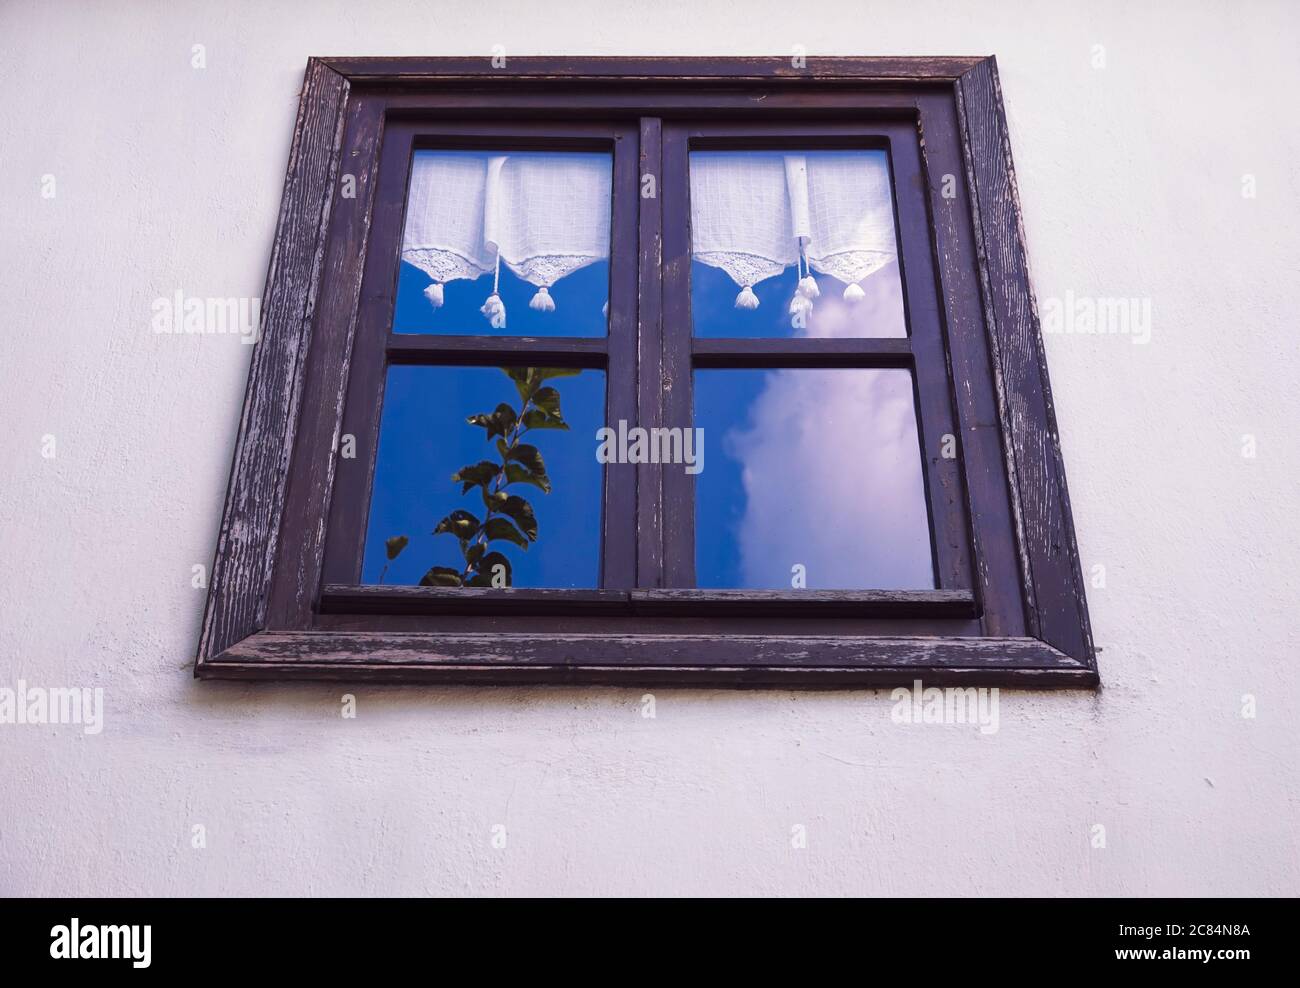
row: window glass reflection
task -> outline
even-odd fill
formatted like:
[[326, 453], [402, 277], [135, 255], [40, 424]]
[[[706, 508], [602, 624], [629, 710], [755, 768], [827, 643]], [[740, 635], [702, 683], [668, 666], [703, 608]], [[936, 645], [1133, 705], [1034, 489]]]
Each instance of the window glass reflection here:
[[695, 426], [702, 427], [708, 452], [705, 469], [696, 479], [696, 583], [707, 588], [807, 589], [933, 589], [934, 583], [931, 541], [910, 372], [898, 369], [696, 370], [694, 374]]
[[612, 158], [604, 153], [420, 151], [414, 153], [401, 252], [393, 332], [546, 336], [598, 336], [606, 333], [609, 272]]
[[395, 366], [388, 371], [363, 570], [363, 583], [590, 588], [598, 586], [603, 475], [594, 453], [594, 436], [603, 423], [605, 376], [601, 371], [545, 368], [438, 367]]
[[900, 337], [907, 336], [887, 154], [883, 150], [794, 152], [702, 151], [690, 153], [693, 325], [696, 336], [819, 338], [842, 337]]

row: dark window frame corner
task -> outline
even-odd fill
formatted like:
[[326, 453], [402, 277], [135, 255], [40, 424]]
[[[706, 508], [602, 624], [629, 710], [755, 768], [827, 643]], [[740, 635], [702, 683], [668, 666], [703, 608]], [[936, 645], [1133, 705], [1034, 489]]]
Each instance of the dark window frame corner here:
[[[813, 58], [797, 69], [785, 58], [512, 58], [503, 70], [480, 58], [311, 58], [307, 64], [251, 368], [194, 669], [196, 678], [517, 684], [539, 683], [828, 688], [911, 685], [1094, 688], [1099, 680], [1038, 318], [1032, 300], [1014, 173], [995, 60], [991, 57]], [[908, 366], [914, 369], [936, 564], [934, 591], [693, 591], [686, 555], [693, 528], [678, 474], [645, 465], [605, 471], [604, 581], [598, 590], [457, 590], [359, 585], [359, 541], [374, 463], [387, 362], [484, 362], [485, 358], [623, 369], [606, 407], [646, 426], [689, 421], [690, 376], [695, 366]], [[666, 341], [689, 316], [680, 260], [690, 255], [682, 206], [690, 147], [747, 147], [782, 140], [885, 147], [891, 154], [907, 305], [923, 311], [928, 331], [905, 340], [825, 341], [798, 350], [777, 340], [739, 348], [735, 340]], [[615, 240], [630, 245], [611, 255], [610, 332], [605, 340], [396, 337], [387, 327], [411, 150], [428, 146], [476, 145], [607, 147], [613, 151]], [[617, 193], [648, 172], [659, 179], [657, 199]], [[950, 430], [958, 439], [955, 460], [933, 456], [928, 440]], [[341, 466], [337, 438], [352, 433], [362, 456]], [[635, 509], [618, 524], [610, 522], [612, 502]]]

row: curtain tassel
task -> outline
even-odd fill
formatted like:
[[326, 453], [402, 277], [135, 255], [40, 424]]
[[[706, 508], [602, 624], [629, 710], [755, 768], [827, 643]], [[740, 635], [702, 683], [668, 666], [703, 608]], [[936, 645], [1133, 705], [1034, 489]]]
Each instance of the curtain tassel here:
[[801, 330], [807, 328], [808, 318], [813, 308], [813, 300], [821, 294], [808, 266], [806, 256], [801, 249], [796, 259], [798, 267], [797, 272], [799, 276], [795, 293], [789, 307], [792, 328]]
[[498, 248], [496, 259], [493, 290], [479, 311], [488, 319], [492, 329], [504, 329], [506, 324], [506, 310], [504, 304], [499, 295], [500, 252]]
[[759, 305], [759, 301], [752, 289], [752, 286], [744, 285], [742, 290], [736, 297], [734, 304], [735, 308], [750, 310], [756, 309]]
[[865, 297], [865, 293], [861, 286], [856, 283], [851, 283], [844, 288], [843, 296], [844, 300], [850, 303], [854, 303], [862, 301]]
[[808, 317], [812, 310], [813, 306], [812, 300], [797, 291], [790, 303], [789, 312], [792, 317], [791, 322], [792, 327], [796, 329], [806, 329]]
[[492, 328], [497, 329], [505, 328], [506, 322], [506, 309], [499, 295], [494, 291], [486, 300], [480, 311], [489, 321]]
[[530, 309], [541, 312], [551, 312], [555, 311], [556, 306], [554, 301], [549, 294], [547, 286], [540, 286], [535, 294], [530, 301], [529, 305]]
[[425, 289], [423, 294], [430, 303], [433, 308], [441, 307], [444, 303], [444, 285], [439, 282], [434, 282]]

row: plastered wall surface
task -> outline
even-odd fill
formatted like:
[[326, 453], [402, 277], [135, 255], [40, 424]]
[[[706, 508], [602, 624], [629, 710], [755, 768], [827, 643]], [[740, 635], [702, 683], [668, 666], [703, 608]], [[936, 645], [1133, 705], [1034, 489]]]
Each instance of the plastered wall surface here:
[[[963, 894], [1277, 895], [1300, 893], [1300, 674], [1297, 610], [1300, 236], [1298, 230], [1297, 7], [1284, 3], [825, 3], [796, 12], [785, 2], [533, 3], [158, 4], [78, 5], [49, 1], [3, 4], [0, 13], [0, 628], [0, 685], [103, 687], [104, 730], [91, 736], [78, 726], [0, 724], [0, 892], [11, 894]], [[643, 717], [642, 690], [380, 688], [196, 683], [190, 674], [204, 599], [191, 567], [211, 562], [251, 351], [234, 336], [162, 336], [151, 329], [152, 301], [174, 294], [249, 297], [261, 295], [304, 63], [309, 54], [487, 54], [498, 43], [510, 54], [784, 54], [997, 54], [1008, 113], [1037, 296], [1150, 299], [1150, 336], [1051, 334], [1045, 341], [1080, 546], [1089, 594], [1104, 686], [1100, 693], [1002, 693], [998, 729], [893, 723], [889, 692], [655, 691], [655, 718]], [[357, 718], [341, 718], [342, 693], [357, 695]]]

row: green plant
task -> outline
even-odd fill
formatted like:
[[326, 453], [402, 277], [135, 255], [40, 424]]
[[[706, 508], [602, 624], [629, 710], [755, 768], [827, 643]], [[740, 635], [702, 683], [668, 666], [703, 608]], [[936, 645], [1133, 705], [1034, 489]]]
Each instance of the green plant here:
[[[559, 391], [544, 383], [552, 379], [580, 374], [578, 369], [538, 367], [516, 368], [500, 368], [514, 383], [521, 402], [518, 410], [503, 401], [491, 412], [468, 415], [466, 423], [486, 429], [486, 441], [493, 442], [498, 459], [486, 459], [463, 467], [451, 476], [453, 483], [460, 483], [462, 496], [478, 488], [486, 512], [481, 520], [469, 510], [457, 509], [439, 521], [432, 534], [452, 534], [458, 541], [463, 563], [460, 567], [432, 566], [421, 579], [419, 585], [445, 587], [496, 587], [513, 585], [511, 561], [502, 552], [490, 548], [492, 542], [510, 543], [525, 550], [538, 539], [537, 521], [531, 503], [521, 495], [507, 491], [513, 485], [532, 485], [548, 495], [552, 486], [538, 447], [520, 441], [530, 431], [552, 429], [569, 430], [561, 414]], [[401, 534], [385, 540], [388, 563], [397, 558], [410, 541]], [[379, 577], [382, 583], [387, 563]]]

